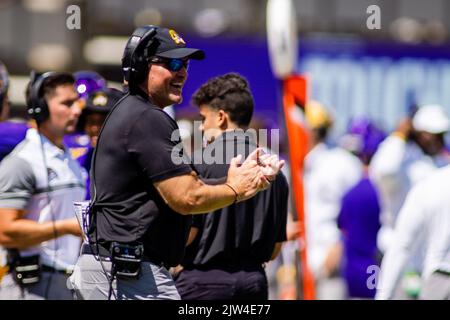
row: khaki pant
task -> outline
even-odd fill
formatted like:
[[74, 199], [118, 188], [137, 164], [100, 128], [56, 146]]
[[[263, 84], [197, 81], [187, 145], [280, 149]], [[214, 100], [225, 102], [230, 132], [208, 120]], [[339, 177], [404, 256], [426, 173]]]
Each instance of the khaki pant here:
[[[110, 295], [110, 299], [129, 300], [181, 300], [174, 282], [166, 268], [147, 262], [142, 262], [140, 276], [136, 279], [116, 279], [110, 284], [108, 278], [110, 277], [111, 263], [107, 261], [102, 261], [104, 268], [108, 275], [107, 278], [100, 262], [93, 254], [82, 254], [79, 258], [72, 275], [69, 279], [69, 286], [74, 289], [78, 299], [87, 300], [107, 300]], [[108, 295], [112, 286], [112, 294]]]

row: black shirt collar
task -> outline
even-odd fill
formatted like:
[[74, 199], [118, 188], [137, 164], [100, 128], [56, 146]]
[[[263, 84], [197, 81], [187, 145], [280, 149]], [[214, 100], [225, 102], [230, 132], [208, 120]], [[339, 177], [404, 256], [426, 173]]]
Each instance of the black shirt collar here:
[[251, 145], [257, 147], [258, 145], [256, 141], [256, 136], [255, 136], [249, 132], [247, 132], [242, 129], [234, 129], [236, 130], [231, 130], [223, 132], [222, 134], [215, 139], [212, 143], [207, 146], [207, 148], [218, 148], [221, 144], [224, 148], [228, 144], [234, 144], [236, 140], [236, 144], [244, 144]]
[[257, 136], [255, 136], [249, 132], [247, 132], [242, 129], [237, 129], [233, 130], [225, 131], [212, 142], [211, 145], [218, 143], [228, 142], [232, 142], [236, 140], [239, 143], [248, 143], [257, 146], [256, 137]]

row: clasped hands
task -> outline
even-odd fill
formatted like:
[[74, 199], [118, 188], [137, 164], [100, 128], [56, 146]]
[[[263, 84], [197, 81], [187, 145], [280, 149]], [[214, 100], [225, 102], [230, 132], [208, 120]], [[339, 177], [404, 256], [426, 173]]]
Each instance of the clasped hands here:
[[263, 154], [262, 148], [257, 148], [241, 163], [242, 159], [242, 155], [232, 158], [231, 160], [226, 183], [233, 187], [237, 194], [237, 201], [242, 201], [250, 198], [260, 191], [267, 189], [274, 180], [284, 165], [284, 160], [280, 160], [276, 154]]

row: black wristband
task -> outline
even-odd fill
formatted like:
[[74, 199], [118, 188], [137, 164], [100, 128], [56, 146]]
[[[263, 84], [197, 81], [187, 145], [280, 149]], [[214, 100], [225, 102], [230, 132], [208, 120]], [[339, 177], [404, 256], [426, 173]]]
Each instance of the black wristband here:
[[228, 183], [225, 183], [225, 185], [229, 187], [235, 194], [235, 199], [233, 203], [233, 204], [237, 202], [238, 200], [238, 194], [234, 188]]

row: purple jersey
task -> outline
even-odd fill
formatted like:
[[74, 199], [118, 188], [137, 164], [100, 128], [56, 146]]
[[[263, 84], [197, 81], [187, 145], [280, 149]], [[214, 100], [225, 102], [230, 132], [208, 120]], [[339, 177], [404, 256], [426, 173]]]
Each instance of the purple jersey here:
[[378, 231], [380, 227], [379, 215], [380, 213], [380, 206], [378, 196], [375, 188], [371, 181], [367, 178], [363, 178], [360, 182], [347, 192], [343, 198], [341, 210], [338, 220], [339, 228], [342, 230], [344, 242], [344, 262], [343, 271], [348, 287], [349, 297], [372, 298], [375, 296], [375, 289], [369, 289], [367, 286], [367, 280], [370, 274], [367, 273], [367, 268], [372, 265], [378, 265], [376, 240]]
[[29, 127], [25, 122], [4, 121], [6, 122], [0, 122], [0, 161], [12, 151], [21, 141], [25, 139], [26, 133]]
[[87, 152], [81, 156], [76, 159], [81, 166], [85, 169], [88, 174], [88, 175], [86, 183], [86, 200], [90, 200], [90, 171], [92, 158], [93, 156], [94, 148], [90, 147], [89, 147]]
[[[64, 143], [69, 149], [73, 159], [75, 159], [86, 171], [89, 174], [91, 162], [92, 157], [93, 153], [93, 149], [90, 145], [90, 138], [85, 134], [81, 134], [77, 133], [77, 134], [66, 135], [64, 138]], [[86, 182], [86, 189], [87, 191], [86, 196], [86, 200], [90, 200], [90, 191], [89, 186], [90, 182], [89, 175]]]

